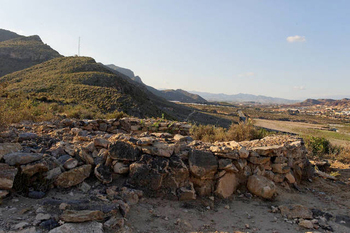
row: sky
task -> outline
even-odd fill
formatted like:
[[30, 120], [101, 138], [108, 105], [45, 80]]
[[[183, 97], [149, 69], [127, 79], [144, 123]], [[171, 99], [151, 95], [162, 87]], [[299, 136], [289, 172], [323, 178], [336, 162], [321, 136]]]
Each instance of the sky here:
[[300, 100], [308, 98], [335, 98], [350, 97], [350, 0], [295, 0], [291, 1], [283, 0], [210, 0], [110, 0], [97, 1], [83, 0], [29, 0], [0, 0], [0, 27], [24, 35], [39, 35], [44, 42], [63, 55], [72, 56], [78, 53], [78, 38], [81, 38], [81, 55], [93, 57], [96, 61], [128, 68], [141, 77], [143, 82], [156, 88], [180, 89], [214, 93], [236, 94], [243, 93]]

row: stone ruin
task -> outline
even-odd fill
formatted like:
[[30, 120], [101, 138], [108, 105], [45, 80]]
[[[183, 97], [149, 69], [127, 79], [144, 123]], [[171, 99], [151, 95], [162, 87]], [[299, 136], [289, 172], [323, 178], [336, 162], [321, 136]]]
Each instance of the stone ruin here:
[[33, 198], [42, 198], [48, 190], [54, 187], [61, 188], [68, 188], [80, 184], [90, 176], [96, 176], [102, 183], [107, 185], [118, 179], [124, 179], [124, 186], [136, 190], [142, 190], [147, 196], [167, 198], [177, 200], [188, 200], [195, 199], [199, 196], [208, 196], [215, 195], [222, 198], [228, 198], [239, 188], [246, 188], [253, 194], [269, 200], [276, 195], [276, 183], [288, 186], [297, 184], [311, 176], [313, 170], [306, 156], [307, 152], [301, 139], [288, 135], [268, 137], [259, 140], [240, 142], [235, 141], [210, 143], [193, 140], [189, 135], [190, 126], [186, 123], [149, 119], [124, 118], [117, 120], [87, 120], [83, 121], [68, 119], [62, 121], [12, 125], [8, 130], [0, 133], [0, 197], [4, 197], [12, 191], [16, 191]]

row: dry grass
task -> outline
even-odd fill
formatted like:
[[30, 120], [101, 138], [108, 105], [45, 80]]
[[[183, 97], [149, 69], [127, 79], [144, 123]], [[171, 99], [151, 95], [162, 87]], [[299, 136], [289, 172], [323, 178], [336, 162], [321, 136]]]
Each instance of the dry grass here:
[[258, 139], [262, 138], [266, 136], [270, 133], [265, 130], [261, 129], [257, 129], [251, 120], [246, 123], [233, 124], [227, 129], [210, 125], [201, 125], [192, 127], [191, 132], [192, 137], [197, 140], [200, 140], [208, 142], [223, 141], [242, 141], [249, 140]]

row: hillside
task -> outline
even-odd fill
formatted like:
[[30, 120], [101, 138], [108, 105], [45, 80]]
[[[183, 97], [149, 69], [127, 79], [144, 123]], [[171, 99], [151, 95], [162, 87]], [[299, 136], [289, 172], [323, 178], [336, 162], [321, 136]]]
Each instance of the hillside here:
[[177, 90], [169, 89], [168, 90], [164, 90], [160, 91], [164, 97], [165, 98], [170, 101], [178, 101], [188, 103], [207, 103], [207, 101], [199, 95], [190, 93], [181, 89], [175, 89]]
[[24, 69], [43, 62], [61, 56], [58, 52], [54, 50], [49, 46], [43, 43], [39, 36], [32, 36], [26, 37], [18, 35], [9, 31], [4, 30], [0, 30], [0, 77], [10, 73]]
[[221, 93], [218, 94], [214, 93], [202, 92], [194, 91], [190, 91], [191, 93], [200, 95], [204, 98], [209, 101], [220, 101], [237, 103], [252, 102], [263, 104], [290, 104], [298, 102], [299, 101], [280, 98], [271, 97], [259, 95], [246, 94], [242, 93], [230, 95], [225, 94]]
[[[115, 72], [114, 73], [100, 64], [96, 63], [93, 58], [85, 57], [60, 57], [2, 77], [0, 79], [0, 83], [6, 83], [5, 90], [11, 93], [23, 93], [27, 95], [31, 98], [67, 105], [82, 105], [90, 107], [96, 107], [102, 112], [122, 111], [130, 115], [140, 117], [162, 117], [163, 114], [168, 119], [188, 120], [208, 124], [218, 124], [224, 126], [229, 126], [230, 122], [226, 120], [200, 113], [193, 114], [194, 110], [190, 108], [172, 103], [151, 93], [141, 84], [133, 81], [122, 74]], [[191, 113], [191, 118], [187, 118]]]
[[157, 90], [157, 89], [147, 85], [143, 83], [140, 77], [135, 75], [133, 71], [129, 69], [120, 67], [113, 64], [108, 64], [110, 65], [104, 65], [113, 71], [114, 72], [115, 71], [121, 73], [125, 75], [134, 81], [138, 83], [142, 84], [151, 92], [156, 96], [164, 98], [169, 101], [177, 101], [187, 103], [207, 103], [207, 101], [200, 96], [195, 94], [190, 93], [186, 91], [180, 89], [174, 90], [175, 89], [161, 90]]
[[302, 102], [294, 104], [293, 106], [299, 107], [308, 106], [320, 105], [327, 106], [333, 106], [346, 107], [350, 107], [350, 99], [346, 98], [344, 98], [339, 100], [329, 99], [308, 99]]

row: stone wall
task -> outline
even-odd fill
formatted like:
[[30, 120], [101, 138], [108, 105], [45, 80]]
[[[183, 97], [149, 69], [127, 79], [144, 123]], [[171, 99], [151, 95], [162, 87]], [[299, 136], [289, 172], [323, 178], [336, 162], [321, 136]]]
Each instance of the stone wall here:
[[133, 118], [124, 118], [119, 120], [105, 120], [79, 121], [68, 119], [62, 121], [31, 124], [20, 124], [14, 125], [8, 130], [0, 133], [0, 197], [8, 195], [10, 190], [15, 190], [29, 196], [43, 196], [51, 187], [67, 188], [80, 184], [88, 177], [95, 176], [104, 184], [111, 184], [118, 179], [125, 179], [125, 186], [142, 190], [149, 196], [161, 196], [167, 198], [183, 200], [194, 199], [198, 196], [216, 195], [223, 198], [230, 197], [239, 188], [247, 189], [253, 194], [269, 199], [276, 195], [275, 183], [279, 183], [285, 186], [295, 185], [312, 174], [312, 168], [306, 157], [307, 152], [300, 138], [289, 136], [267, 137], [263, 139], [238, 143], [233, 141], [227, 142], [207, 143], [199, 141], [195, 141], [188, 135], [190, 126], [185, 123], [151, 120], [141, 120]]

